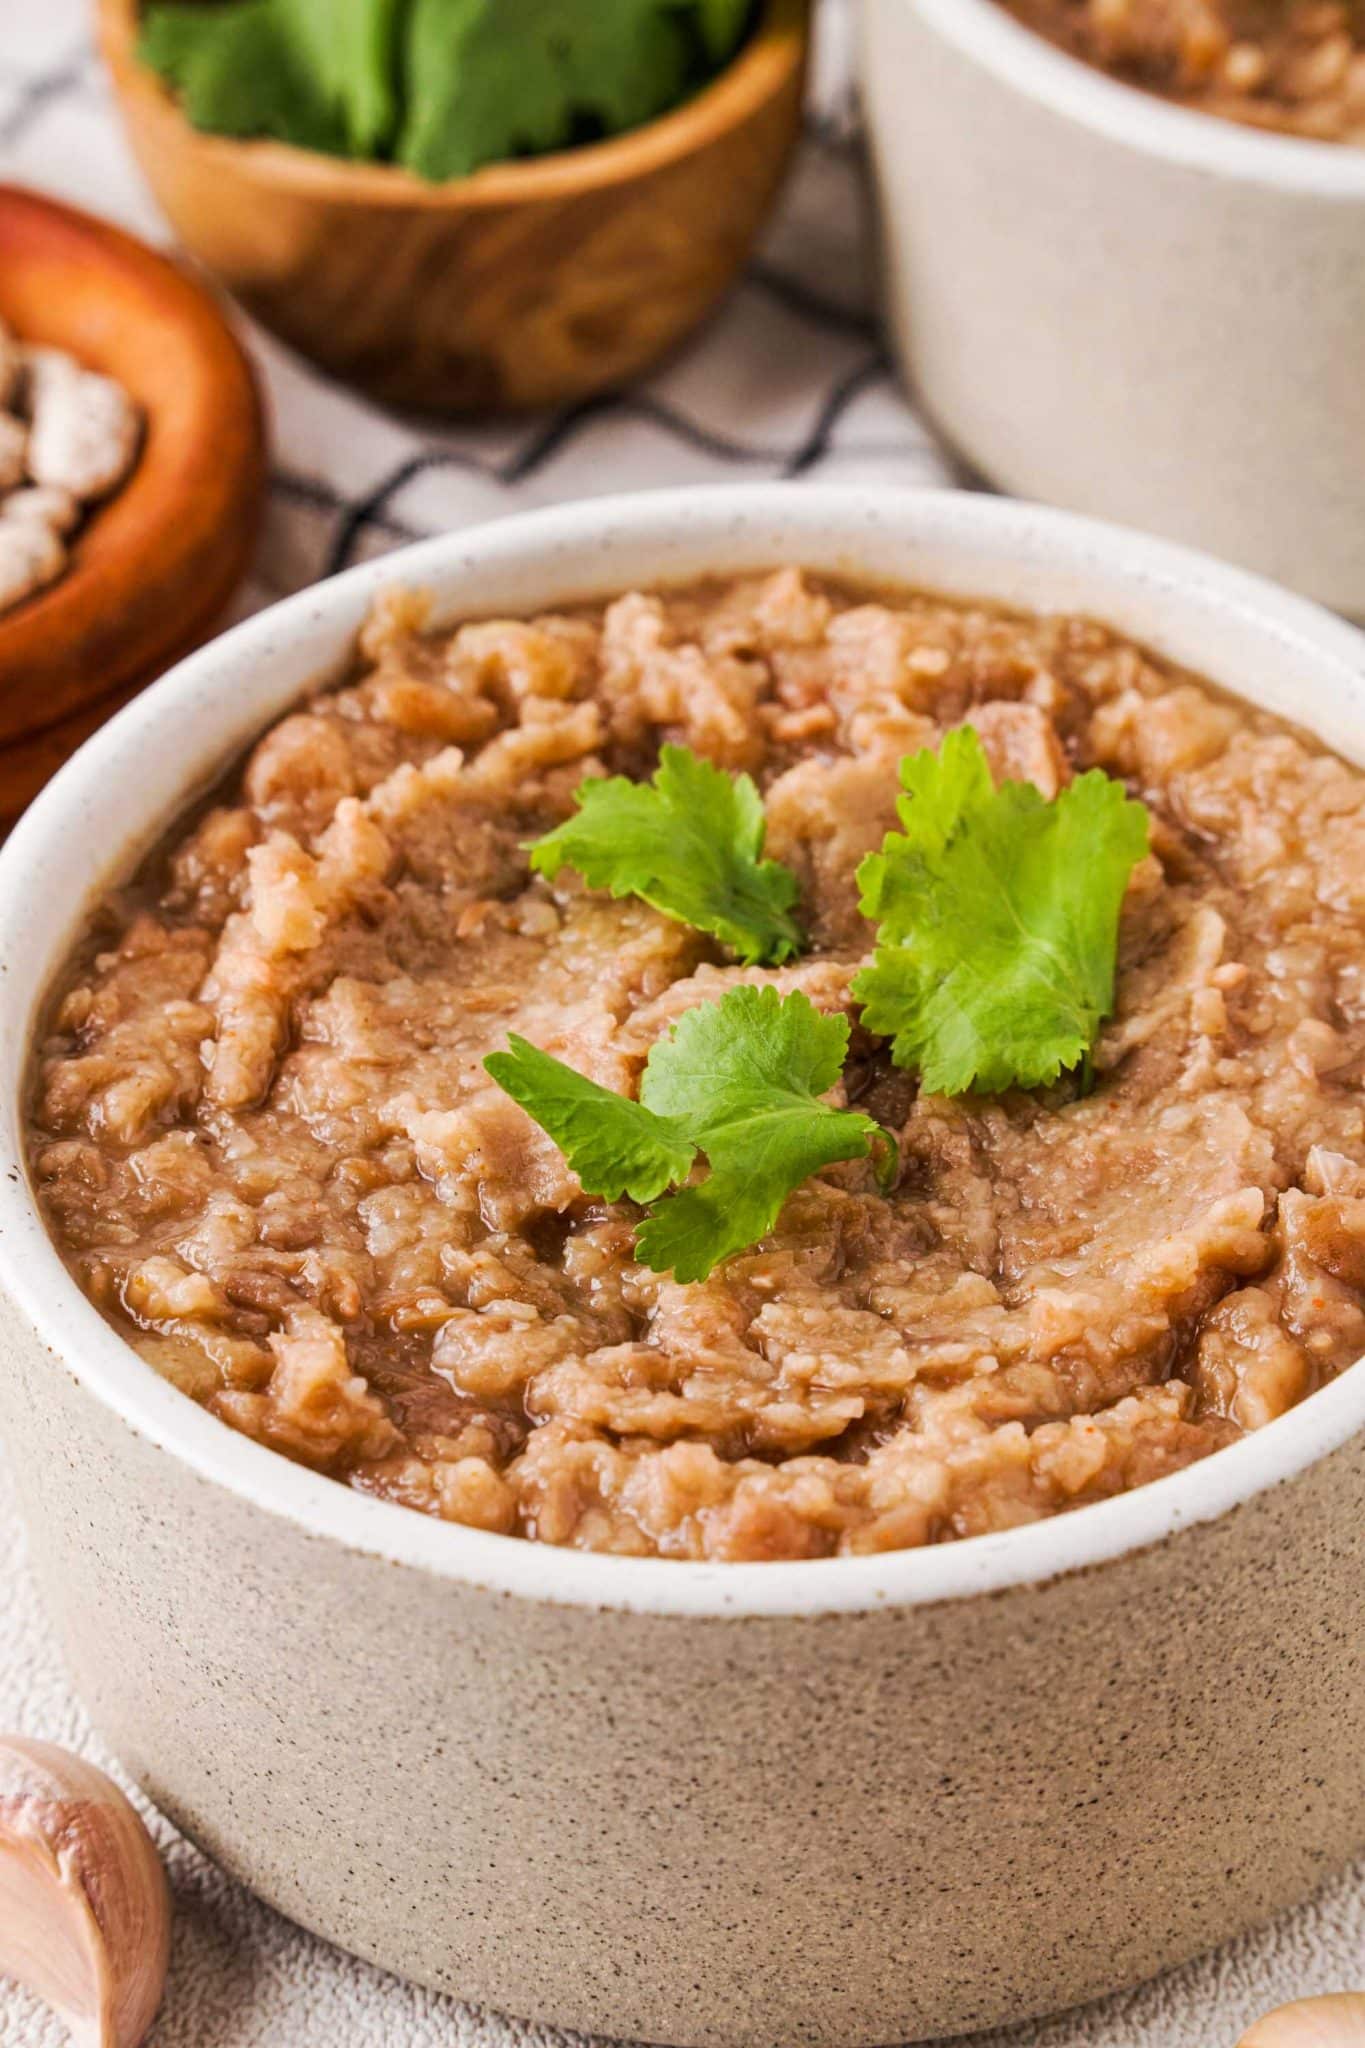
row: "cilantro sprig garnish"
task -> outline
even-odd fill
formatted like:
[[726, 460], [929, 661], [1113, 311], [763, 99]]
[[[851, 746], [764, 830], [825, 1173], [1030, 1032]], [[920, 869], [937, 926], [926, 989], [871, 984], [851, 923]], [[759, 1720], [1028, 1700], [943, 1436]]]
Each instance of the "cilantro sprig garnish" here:
[[657, 773], [647, 785], [621, 777], [586, 781], [577, 792], [578, 811], [531, 847], [531, 867], [551, 879], [566, 865], [576, 869], [590, 886], [618, 897], [636, 895], [662, 913], [720, 940], [744, 965], [780, 964], [802, 951], [805, 936], [792, 914], [800, 889], [795, 875], [779, 862], [763, 858], [765, 819], [760, 794], [749, 775], [729, 776], [683, 746], [664, 746]]
[[[650, 1208], [636, 1232], [636, 1255], [642, 1264], [686, 1282], [705, 1279], [720, 1261], [755, 1244], [772, 1229], [789, 1194], [825, 1165], [877, 1155], [878, 1174], [886, 1182], [898, 1165], [895, 1143], [874, 1120], [856, 1111], [836, 1109], [822, 1099], [840, 1081], [850, 1036], [847, 1018], [819, 1013], [804, 994], [745, 985], [690, 1010], [650, 1051], [636, 1101], [616, 1095], [518, 1037], [483, 1062], [491, 1077], [539, 1123], [561, 1150], [587, 1193], [615, 1201], [624, 1193]], [[709, 1165], [706, 1177], [685, 1186], [701, 1154]]]
[[925, 1091], [946, 1095], [1044, 1086], [1087, 1059], [1101, 1023], [1113, 1008], [1119, 915], [1133, 867], [1148, 851], [1149, 813], [1099, 769], [1082, 774], [1049, 802], [1030, 782], [994, 784], [980, 738], [966, 726], [947, 735], [937, 753], [923, 752], [902, 761], [901, 834], [891, 834], [858, 868], [862, 912], [878, 924], [876, 957], [852, 984], [868, 1031], [890, 1038], [894, 1063], [919, 1072]]
[[[968, 726], [901, 763], [901, 830], [858, 868], [862, 912], [878, 924], [875, 957], [852, 984], [866, 1030], [889, 1040], [894, 1063], [917, 1071], [927, 1092], [950, 1095], [1046, 1085], [1088, 1059], [1101, 1022], [1113, 1010], [1119, 917], [1132, 870], [1148, 849], [1148, 811], [1098, 769], [1080, 776], [1050, 801], [1031, 783], [995, 783], [978, 735]], [[819, 1013], [803, 994], [743, 985], [689, 1010], [648, 1055], [637, 1101], [615, 1094], [517, 1036], [484, 1063], [489, 1074], [556, 1142], [587, 1193], [644, 1206], [634, 1245], [641, 1264], [694, 1282], [771, 1232], [787, 1197], [810, 1176], [837, 1161], [874, 1157], [884, 1188], [898, 1169], [896, 1141], [869, 1117], [824, 1101], [841, 1077], [850, 1035], [846, 1017]], [[802, 942], [792, 918], [796, 878], [763, 857], [762, 803], [749, 777], [730, 778], [682, 748], [666, 748], [652, 785], [615, 778], [584, 785], [577, 814], [532, 848], [532, 865], [551, 877], [572, 864], [592, 887], [641, 896], [660, 910], [719, 938], [747, 962], [788, 957]]]
[[423, 176], [438, 180], [466, 174], [485, 162], [564, 148], [584, 133], [614, 134], [636, 128], [683, 100], [732, 55], [742, 36], [750, 8], [740, 0], [537, 0], [411, 0], [411, 20], [404, 54], [409, 113], [399, 146], [399, 159]]
[[212, 0], [157, 0], [144, 11], [138, 56], [176, 90], [187, 117], [200, 130], [234, 136], [265, 136], [329, 154], [395, 162], [431, 181], [462, 177], [491, 162], [568, 147], [576, 142], [635, 128], [685, 100], [733, 57], [752, 15], [751, 0]]

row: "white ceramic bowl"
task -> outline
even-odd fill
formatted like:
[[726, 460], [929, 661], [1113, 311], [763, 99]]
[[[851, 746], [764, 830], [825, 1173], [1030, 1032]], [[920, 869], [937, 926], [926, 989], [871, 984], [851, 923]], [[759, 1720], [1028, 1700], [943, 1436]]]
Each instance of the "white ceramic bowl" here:
[[1145, 527], [1219, 552], [1355, 615], [1365, 615], [1365, 150], [1265, 134], [1167, 103], [1082, 64], [1017, 23], [993, 0], [863, 0], [864, 89], [881, 201], [887, 306], [905, 370], [941, 429], [985, 476], [1010, 491]]
[[792, 560], [830, 571], [1097, 615], [1365, 760], [1365, 639], [1302, 601], [1172, 547], [1053, 512], [954, 494], [841, 492], [803, 486], [653, 495], [544, 512], [424, 544], [292, 599], [191, 658], [96, 737], [39, 800], [0, 855], [0, 1407], [42, 1588], [94, 1721], [150, 1796], [222, 1862], [295, 1919], [397, 1970], [475, 1999], [593, 2031], [669, 2042], [850, 2048], [1013, 2019], [1140, 1979], [1290, 1902], [1365, 1839], [1365, 1700], [1358, 1649], [1365, 1617], [1365, 1372], [1350, 1372], [1274, 1425], [1172, 1478], [1048, 1523], [928, 1550], [817, 1563], [724, 1566], [577, 1555], [453, 1526], [350, 1492], [231, 1432], [153, 1375], [69, 1280], [37, 1216], [21, 1152], [19, 1102], [38, 1006], [90, 901], [263, 724], [342, 660], [377, 588], [396, 579], [433, 589], [445, 619]]

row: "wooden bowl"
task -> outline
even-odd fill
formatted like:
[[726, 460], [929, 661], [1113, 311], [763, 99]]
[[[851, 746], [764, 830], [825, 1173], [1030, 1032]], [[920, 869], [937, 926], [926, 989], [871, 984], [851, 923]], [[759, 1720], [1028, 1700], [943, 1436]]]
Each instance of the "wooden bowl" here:
[[[0, 750], [42, 734], [76, 733], [89, 707], [112, 705], [210, 634], [249, 562], [263, 505], [265, 468], [262, 411], [252, 371], [211, 296], [171, 262], [107, 224], [19, 188], [0, 186], [0, 316], [22, 340], [67, 349], [85, 365], [113, 376], [141, 405], [146, 426], [138, 464], [121, 489], [87, 518], [62, 579], [0, 616]], [[50, 744], [0, 761], [0, 815], [33, 793], [34, 762], [59, 763]]]
[[84, 741], [138, 693], [151, 676], [142, 676], [93, 701], [80, 705], [76, 711], [37, 732], [14, 739], [0, 747], [0, 840], [7, 834], [27, 806]]
[[196, 133], [160, 81], [135, 59], [138, 0], [98, 0], [101, 40], [137, 159], [183, 243], [268, 326], [335, 375], [392, 404], [440, 412], [524, 409], [579, 399], [637, 375], [702, 319], [738, 271], [770, 206], [798, 135], [807, 44], [808, 0], [765, 0], [756, 34], [720, 78], [685, 106], [632, 134], [543, 158], [489, 167], [468, 178], [434, 186], [392, 166], [355, 164], [268, 142], [240, 142]]

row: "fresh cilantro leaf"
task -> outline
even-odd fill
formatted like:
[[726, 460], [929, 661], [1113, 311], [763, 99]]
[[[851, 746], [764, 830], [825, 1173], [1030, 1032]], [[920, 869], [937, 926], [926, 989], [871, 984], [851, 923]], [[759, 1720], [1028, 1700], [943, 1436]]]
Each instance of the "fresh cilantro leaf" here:
[[279, 23], [330, 113], [344, 131], [350, 154], [370, 158], [387, 150], [393, 142], [398, 124], [397, 80], [399, 23], [404, 0], [276, 0]]
[[733, 54], [741, 40], [753, 8], [753, 0], [689, 0], [683, 0], [683, 12], [690, 11], [690, 4], [694, 4], [697, 28], [709, 58], [715, 66], [724, 63]]
[[145, 14], [139, 44], [139, 58], [175, 88], [189, 121], [201, 131], [245, 138], [267, 136], [328, 154], [346, 154], [347, 140], [344, 126], [290, 36], [275, 0], [229, 0], [229, 4], [211, 6], [155, 5]]
[[566, 147], [585, 138], [636, 127], [682, 101], [733, 54], [749, 21], [750, 0], [212, 0], [157, 0], [146, 12], [140, 47], [141, 59], [177, 90], [191, 123], [202, 130], [241, 137], [265, 136], [336, 155], [395, 159], [428, 179], [460, 177], [491, 161]]
[[408, 115], [398, 152], [400, 160], [425, 178], [440, 180], [465, 175], [486, 162], [562, 148], [591, 133], [614, 133], [641, 125], [682, 100], [696, 83], [691, 5], [671, 5], [665, 0], [439, 0], [412, 0], [406, 59]]
[[597, 1084], [515, 1034], [509, 1037], [509, 1052], [492, 1054], [483, 1062], [491, 1077], [553, 1138], [586, 1191], [615, 1202], [624, 1194], [643, 1204], [653, 1200], [670, 1185], [688, 1176], [697, 1148], [679, 1126], [638, 1103]]
[[745, 965], [781, 963], [802, 950], [803, 935], [791, 912], [800, 890], [795, 876], [780, 863], [761, 859], [766, 827], [758, 789], [746, 774], [732, 778], [683, 747], [665, 745], [654, 781], [645, 785], [620, 777], [585, 782], [577, 792], [578, 812], [532, 847], [531, 866], [552, 879], [565, 864], [579, 871], [591, 888], [608, 890], [615, 898], [634, 894], [668, 916], [720, 939]]
[[850, 1032], [846, 1017], [822, 1015], [799, 990], [779, 999], [776, 989], [742, 986], [685, 1013], [673, 1033], [652, 1048], [641, 1085], [641, 1098], [656, 1114], [684, 1125], [706, 1155], [711, 1170], [704, 1181], [658, 1201], [636, 1233], [637, 1257], [655, 1271], [672, 1271], [680, 1282], [704, 1279], [720, 1261], [756, 1243], [772, 1229], [788, 1196], [810, 1176], [836, 1161], [865, 1158], [878, 1143], [887, 1169], [895, 1170], [886, 1135], [872, 1119], [858, 1112], [836, 1109], [819, 1099], [840, 1080]]
[[[837, 1161], [868, 1157], [875, 1144], [884, 1185], [898, 1165], [895, 1144], [872, 1119], [858, 1112], [835, 1109], [821, 1099], [840, 1079], [850, 1034], [847, 1019], [819, 1013], [804, 994], [740, 986], [717, 1001], [696, 1006], [650, 1051], [637, 1103], [602, 1088], [519, 1037], [510, 1038], [510, 1052], [488, 1056], [486, 1070], [555, 1140], [588, 1193], [653, 1205], [635, 1236], [641, 1263], [684, 1281], [704, 1279], [721, 1260], [755, 1243], [772, 1229], [788, 1195], [815, 1172]], [[700, 1150], [710, 1168], [707, 1179], [665, 1197], [663, 1190], [689, 1179]]]
[[1113, 1005], [1119, 916], [1132, 869], [1148, 850], [1148, 813], [1103, 771], [1090, 770], [1049, 801], [1030, 783], [1006, 782], [996, 789], [978, 735], [966, 726], [946, 736], [939, 751], [908, 757], [901, 765], [903, 834], [892, 834], [860, 865], [861, 908], [879, 927], [875, 958], [853, 983], [867, 1029], [890, 1038], [896, 1064], [919, 1071], [926, 1091], [948, 1095], [1044, 1085], [1084, 1060]]

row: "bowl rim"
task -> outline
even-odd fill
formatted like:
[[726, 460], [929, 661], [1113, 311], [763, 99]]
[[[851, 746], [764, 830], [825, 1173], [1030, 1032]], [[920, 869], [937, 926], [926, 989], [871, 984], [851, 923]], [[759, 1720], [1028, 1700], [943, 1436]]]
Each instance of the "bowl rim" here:
[[[612, 555], [677, 549], [745, 569], [795, 560], [856, 575], [857, 551], [879, 547], [970, 565], [953, 590], [991, 595], [974, 581], [977, 561], [1001, 564], [1026, 590], [1031, 577], [1109, 590], [1094, 606], [1150, 611], [1149, 640], [1160, 642], [1162, 605], [1181, 633], [1211, 636], [1299, 691], [1315, 690], [1323, 708], [1350, 700], [1365, 735], [1365, 634], [1310, 602], [1196, 552], [1085, 517], [975, 493], [799, 484], [736, 485], [611, 497], [532, 511], [424, 541], [361, 565], [270, 607], [188, 657], [87, 742], [40, 796], [0, 854], [0, 1286], [59, 1368], [131, 1431], [152, 1441], [206, 1483], [346, 1550], [507, 1595], [559, 1605], [684, 1617], [812, 1616], [941, 1603], [1031, 1586], [1157, 1545], [1186, 1527], [1215, 1520], [1307, 1468], [1365, 1428], [1365, 1369], [1350, 1370], [1273, 1423], [1187, 1469], [1106, 1501], [1013, 1530], [879, 1555], [764, 1564], [706, 1563], [581, 1552], [448, 1524], [342, 1486], [231, 1430], [166, 1382], [106, 1323], [67, 1272], [43, 1224], [27, 1177], [19, 1112], [36, 1009], [84, 911], [175, 816], [195, 784], [339, 661], [376, 591], [397, 580], [433, 587], [441, 617], [471, 616], [481, 573], [539, 580], [553, 603], [556, 552], [578, 591], [621, 587]], [[178, 801], [138, 784], [145, 815], [126, 803], [127, 773], [156, 762]], [[267, 676], [271, 707], [235, 702], [234, 681], [256, 670]], [[178, 764], [169, 741], [195, 728], [202, 734], [193, 771]], [[94, 824], [104, 828], [97, 874], [77, 852]]]
[[266, 138], [225, 137], [195, 130], [169, 88], [136, 57], [135, 40], [142, 0], [97, 0], [100, 45], [120, 95], [136, 92], [177, 137], [180, 148], [200, 151], [205, 167], [250, 177], [289, 196], [337, 205], [387, 206], [422, 209], [504, 207], [523, 202], [560, 201], [631, 182], [679, 161], [743, 125], [786, 88], [805, 63], [809, 40], [809, 0], [763, 0], [755, 27], [725, 67], [688, 100], [626, 133], [564, 150], [487, 165], [463, 177], [433, 183], [395, 164], [343, 159]]
[[1240, 182], [1332, 200], [1365, 203], [1365, 147], [1260, 130], [1168, 100], [1108, 74], [1069, 53], [1010, 15], [999, 0], [890, 0], [922, 16], [940, 38], [1003, 83], [1054, 112], [1134, 150], [1179, 165]]

